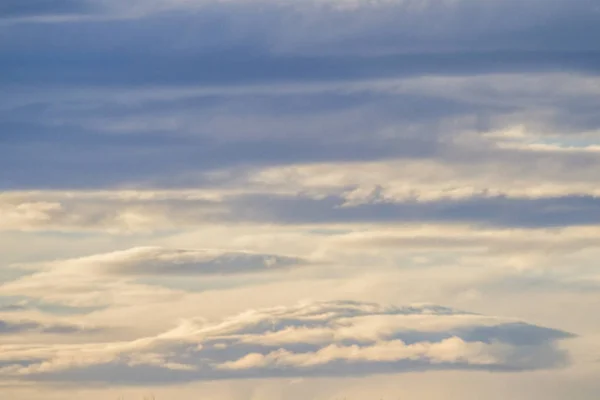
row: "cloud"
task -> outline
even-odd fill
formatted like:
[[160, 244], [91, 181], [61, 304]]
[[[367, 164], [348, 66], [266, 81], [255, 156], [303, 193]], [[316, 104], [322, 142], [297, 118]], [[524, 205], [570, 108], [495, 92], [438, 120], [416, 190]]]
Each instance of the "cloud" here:
[[111, 382], [125, 384], [287, 376], [291, 377], [368, 374], [437, 369], [479, 369], [496, 371], [509, 370], [513, 371], [556, 367], [567, 361], [554, 345], [555, 341], [572, 337], [567, 333], [507, 319], [466, 313], [438, 306], [395, 307], [345, 301], [322, 303], [305, 303], [294, 307], [254, 310], [214, 323], [201, 324], [192, 320], [184, 322], [177, 328], [160, 335], [127, 342], [83, 345], [78, 347], [63, 345], [31, 347], [27, 345], [5, 346], [0, 356], [0, 376], [7, 379]]
[[29, 305], [25, 303], [14, 303], [10, 304], [1, 304], [0, 307], [0, 313], [11, 312], [16, 312], [23, 311], [29, 309]]
[[[12, 267], [21, 272], [21, 276], [0, 285], [0, 294], [4, 296], [26, 296], [33, 299], [42, 299], [49, 303], [50, 308], [67, 306], [73, 308], [62, 311], [76, 311], [89, 312], [108, 305], [118, 305], [127, 306], [172, 301], [184, 297], [185, 291], [166, 288], [181, 278], [216, 278], [220, 277], [231, 279], [233, 285], [244, 285], [244, 283], [233, 279], [238, 276], [248, 278], [248, 274], [267, 276], [271, 273], [282, 272], [311, 265], [313, 261], [303, 258], [279, 255], [237, 251], [205, 249], [191, 250], [174, 249], [155, 247], [140, 247], [127, 250], [71, 259], [25, 264], [17, 264]], [[195, 286], [200, 286], [201, 282], [194, 280]]]
[[[449, 134], [418, 139], [399, 133], [394, 145], [406, 144], [405, 153], [389, 158], [384, 154], [371, 154], [373, 160], [337, 160], [325, 151], [322, 162], [302, 158], [301, 152], [296, 154], [297, 160], [260, 159], [258, 152], [246, 160], [248, 167], [235, 165], [242, 157], [229, 166], [228, 156], [221, 159], [222, 165], [170, 166], [191, 178], [187, 187], [185, 177], [181, 183], [185, 188], [161, 187], [162, 177], [148, 187], [107, 190], [6, 191], [0, 197], [0, 231], [87, 231], [125, 233], [166, 231], [222, 223], [245, 223], [322, 224], [327, 222], [346, 223], [391, 221], [441, 223], [474, 223], [480, 225], [514, 227], [569, 226], [597, 224], [597, 199], [600, 193], [595, 183], [600, 167], [600, 153], [592, 144], [578, 145], [578, 140], [594, 141], [593, 136], [530, 134], [517, 128], [480, 134]], [[338, 148], [340, 157], [351, 158], [369, 138], [359, 135], [343, 148]], [[335, 143], [320, 144], [317, 138], [315, 144], [334, 151]], [[385, 147], [385, 139], [371, 147]], [[423, 140], [424, 147], [420, 148], [413, 140]], [[291, 151], [291, 144], [276, 138]], [[110, 171], [102, 179], [113, 180]], [[437, 155], [426, 155], [437, 148]], [[92, 187], [101, 183], [89, 181]], [[134, 180], [143, 177], [129, 176]]]
[[[198, 1], [132, 1], [128, 2], [102, 1], [102, 10], [93, 14], [95, 18], [48, 24], [11, 24], [0, 42], [0, 52], [4, 73], [0, 78], [0, 85], [7, 87], [20, 84], [49, 88], [58, 86], [188, 86], [193, 84], [206, 86], [288, 82], [320, 82], [433, 74], [471, 75], [487, 72], [598, 71], [598, 46], [594, 40], [584, 40], [598, 33], [596, 3], [591, 0], [540, 0], [524, 2], [515, 0], [491, 1], [464, 0], [453, 2], [419, 1], [355, 2], [353, 9], [337, 7], [348, 2], [312, 2], [294, 3], [274, 1], [244, 2]], [[74, 2], [37, 1], [33, 13], [68, 11]], [[16, 1], [10, 1], [16, 14]], [[91, 4], [82, 0], [79, 4]]]
[[[587, 143], [592, 151], [597, 127], [597, 55], [594, 41], [581, 40], [582, 33], [597, 13], [591, 0], [538, 2], [460, 0], [456, 2], [428, 1], [351, 2], [310, 2], [292, 5], [274, 0], [256, 3], [198, 1], [109, 2], [109, 19], [50, 24], [16, 24], [4, 26], [0, 41], [3, 68], [0, 128], [4, 133], [0, 150], [0, 184], [4, 188], [193, 187], [214, 185], [214, 174], [244, 175], [260, 168], [320, 163], [324, 164], [424, 160], [443, 161], [438, 169], [466, 164], [465, 168], [484, 171], [536, 170], [526, 182], [518, 182], [521, 192], [554, 171], [596, 171], [598, 154], [591, 151], [564, 152], [576, 142]], [[526, 124], [523, 141], [482, 135]], [[590, 191], [583, 183], [570, 188], [570, 194]], [[557, 32], [568, 45], [547, 38]], [[554, 193], [563, 188], [548, 183]], [[34, 209], [52, 204], [31, 204]], [[30, 4], [60, 4], [49, 1]]]
[[0, 335], [18, 335], [38, 333], [43, 334], [65, 335], [97, 332], [97, 329], [84, 327], [79, 325], [68, 323], [44, 322], [32, 320], [11, 318], [13, 319], [0, 319]]
[[528, 254], [537, 252], [554, 257], [600, 248], [600, 244], [592, 238], [597, 230], [596, 227], [581, 227], [551, 230], [545, 229], [475, 229], [471, 227], [453, 226], [438, 226], [418, 225], [420, 226], [373, 229], [367, 232], [355, 232], [345, 233], [333, 236], [329, 240], [330, 244], [345, 251], [354, 249], [357, 253], [375, 249], [405, 251], [460, 251], [476, 253], [487, 253], [501, 257], [516, 254]]
[[[598, 49], [595, 42], [583, 39], [593, 37], [596, 27], [594, 23], [598, 12], [594, 0], [536, 0], [525, 3], [515, 0], [497, 0], [482, 2], [475, 0], [462, 0], [449, 3], [442, 0], [427, 1], [413, 0], [387, 1], [307, 1], [300, 3], [272, 0], [219, 2], [213, 1], [132, 0], [126, 3], [113, 0], [100, 1], [103, 8], [94, 14], [106, 20], [105, 24], [97, 24], [96, 29], [117, 26], [121, 29], [133, 29], [131, 36], [123, 37], [125, 43], [138, 42], [140, 48], [147, 48], [152, 40], [141, 34], [153, 27], [161, 34], [155, 36], [167, 42], [177, 37], [179, 44], [189, 50], [211, 46], [219, 48], [234, 44], [238, 47], [251, 46], [283, 52], [318, 53], [371, 53], [431, 51], [455, 51], [467, 48], [483, 50], [514, 49], [538, 50], [545, 49], [571, 50], [576, 49]], [[62, 0], [36, 0], [31, 8], [54, 12], [72, 9], [74, 2]], [[89, 37], [71, 38], [70, 43], [86, 41]], [[9, 9], [18, 10], [14, 1], [9, 1]], [[101, 40], [116, 40], [114, 35], [106, 35]], [[132, 20], [136, 24], [132, 27], [122, 28]], [[438, 22], [434, 27], [430, 23], [432, 18]], [[82, 0], [78, 6], [90, 4]], [[216, 35], [207, 35], [212, 29]], [[166, 23], [157, 24], [158, 18]]]
[[233, 200], [231, 220], [262, 222], [266, 221], [279, 224], [376, 223], [392, 222], [397, 223], [467, 223], [483, 227], [506, 227], [525, 228], [597, 225], [600, 221], [600, 200], [594, 196], [575, 196], [553, 197], [537, 199], [509, 198], [502, 196], [472, 196], [464, 199], [452, 200], [384, 202], [371, 202], [350, 207], [345, 207], [346, 200], [340, 196], [328, 196], [324, 198], [315, 198], [310, 196], [276, 195], [256, 195], [239, 197]]
[[[598, 121], [595, 111], [599, 105], [598, 81], [594, 76], [534, 73], [452, 77], [445, 75], [383, 80], [365, 78], [359, 82], [325, 82], [309, 85], [267, 84], [256, 87], [239, 83], [215, 87], [109, 88], [50, 90], [34, 97], [13, 88], [0, 101], [0, 127], [5, 133], [0, 151], [0, 184], [5, 190], [58, 189], [95, 190], [99, 188], [161, 189], [218, 188], [275, 191], [317, 191], [328, 194], [343, 190], [353, 194], [355, 202], [379, 185], [385, 198], [417, 196], [421, 198], [484, 194], [518, 197], [577, 195], [598, 195], [595, 182], [600, 163], [600, 153], [595, 149]], [[57, 207], [56, 202], [41, 199], [27, 202], [4, 218], [3, 226], [16, 219], [34, 219], [37, 214], [27, 208]], [[61, 215], [60, 209], [44, 209], [40, 212]], [[27, 162], [32, 156], [39, 161], [34, 165]], [[92, 220], [92, 225], [101, 226], [103, 221]], [[106, 163], [104, 154], [110, 154], [111, 163]], [[93, 150], [102, 146], [103, 154]]]
[[159, 275], [223, 275], [253, 273], [261, 273], [282, 270], [308, 264], [310, 261], [299, 258], [268, 254], [259, 254], [248, 252], [234, 252], [218, 250], [194, 250], [172, 249], [153, 247], [132, 248], [133, 249], [52, 263], [58, 270], [76, 268], [90, 273], [97, 272], [130, 276]]
[[50, 17], [84, 15], [90, 13], [94, 10], [93, 3], [86, 0], [30, 0], [26, 1], [14, 0], [4, 0], [0, 6], [0, 19], [17, 18]]

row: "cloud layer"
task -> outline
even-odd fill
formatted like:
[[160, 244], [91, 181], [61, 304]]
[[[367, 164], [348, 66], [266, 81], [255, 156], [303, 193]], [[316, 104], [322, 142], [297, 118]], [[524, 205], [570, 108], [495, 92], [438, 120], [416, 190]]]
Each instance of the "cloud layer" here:
[[555, 367], [565, 362], [564, 355], [554, 347], [554, 342], [572, 336], [567, 333], [511, 320], [466, 313], [438, 306], [393, 307], [367, 303], [337, 301], [324, 303], [308, 303], [288, 308], [283, 307], [249, 311], [217, 323], [184, 322], [177, 328], [159, 335], [128, 342], [84, 345], [77, 348], [69, 345], [41, 346], [2, 346], [0, 375], [5, 379], [62, 380], [72, 379], [118, 383], [139, 383], [275, 376], [347, 375], [435, 369], [462, 369], [517, 370]]

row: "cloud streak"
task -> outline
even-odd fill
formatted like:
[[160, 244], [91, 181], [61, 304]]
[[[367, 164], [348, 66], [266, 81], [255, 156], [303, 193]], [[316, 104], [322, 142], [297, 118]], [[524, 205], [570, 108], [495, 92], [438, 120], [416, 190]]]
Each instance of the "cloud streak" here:
[[142, 247], [122, 251], [70, 260], [61, 261], [49, 264], [56, 266], [56, 270], [82, 270], [86, 273], [103, 273], [130, 276], [176, 275], [219, 275], [242, 274], [283, 270], [308, 264], [310, 262], [301, 258], [267, 254], [261, 254], [246, 252], [231, 252], [219, 250], [193, 250], [171, 249], [152, 247]]
[[[305, 267], [314, 263], [310, 260], [297, 257], [249, 252], [207, 249], [188, 250], [153, 247], [141, 247], [127, 250], [78, 258], [47, 262], [13, 265], [15, 269], [21, 272], [21, 276], [0, 285], [0, 294], [7, 296], [21, 296], [48, 301], [51, 305], [90, 308], [119, 304], [125, 306], [134, 306], [140, 302], [160, 302], [171, 301], [183, 297], [184, 291], [164, 288], [169, 279], [188, 278], [225, 278], [246, 277], [256, 275], [263, 277]], [[145, 279], [151, 279], [147, 282], [140, 283]], [[194, 281], [198, 285], [202, 281]]]
[[45, 322], [32, 320], [11, 318], [12, 319], [0, 319], [0, 335], [13, 335], [36, 334], [70, 335], [99, 332], [99, 329], [87, 328], [83, 326], [69, 323]]

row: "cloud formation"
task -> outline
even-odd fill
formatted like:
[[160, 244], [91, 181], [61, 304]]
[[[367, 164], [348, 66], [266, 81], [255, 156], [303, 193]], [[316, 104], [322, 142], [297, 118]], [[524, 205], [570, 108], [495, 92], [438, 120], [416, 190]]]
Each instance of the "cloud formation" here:
[[[165, 288], [168, 284], [168, 279], [221, 277], [232, 279], [238, 276], [247, 278], [248, 274], [267, 276], [271, 273], [282, 272], [310, 265], [312, 261], [298, 257], [248, 252], [206, 249], [192, 250], [173, 249], [156, 247], [143, 247], [126, 250], [71, 259], [25, 264], [17, 264], [12, 267], [20, 272], [19, 276], [0, 285], [0, 296], [25, 296], [30, 299], [38, 299], [46, 301], [55, 306], [66, 306], [92, 310], [96, 307], [111, 305], [131, 306], [146, 303], [171, 301], [183, 296], [185, 292]], [[195, 281], [197, 286], [202, 282]]]
[[172, 249], [156, 247], [142, 247], [127, 250], [73, 259], [23, 266], [26, 268], [75, 273], [79, 271], [85, 274], [110, 274], [134, 276], [155, 275], [222, 275], [277, 271], [308, 264], [310, 261], [299, 258], [268, 254], [259, 254], [248, 252], [235, 252], [207, 249], [194, 250]]
[[563, 354], [554, 346], [553, 342], [573, 336], [567, 333], [511, 320], [466, 313], [438, 306], [397, 307], [345, 301], [339, 301], [250, 311], [215, 323], [184, 322], [177, 328], [159, 335], [128, 342], [84, 345], [77, 348], [69, 345], [43, 346], [2, 346], [0, 376], [5, 379], [98, 381], [124, 384], [261, 377], [370, 374], [433, 369], [481, 369], [494, 371], [551, 368], [561, 365], [566, 361]]

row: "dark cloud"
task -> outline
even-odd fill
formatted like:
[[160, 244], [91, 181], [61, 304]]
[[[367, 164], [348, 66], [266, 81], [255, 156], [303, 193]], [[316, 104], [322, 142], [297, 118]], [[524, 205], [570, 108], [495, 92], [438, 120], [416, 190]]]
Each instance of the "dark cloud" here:
[[[0, 27], [0, 106], [0, 173], [0, 188], [87, 188], [125, 186], [201, 186], [206, 171], [316, 162], [363, 161], [411, 158], [433, 159], [447, 156], [447, 147], [460, 129], [479, 131], [527, 122], [544, 130], [556, 129], [569, 133], [597, 129], [597, 98], [590, 94], [579, 99], [499, 93], [487, 85], [468, 84], [467, 93], [453, 93], [442, 85], [426, 93], [393, 93], [344, 90], [287, 95], [277, 85], [329, 85], [390, 78], [445, 76], [473, 77], [494, 73], [577, 72], [594, 76], [600, 68], [600, 49], [591, 38], [596, 30], [594, 1], [536, 0], [531, 2], [462, 0], [451, 6], [434, 2], [415, 12], [398, 3], [339, 10], [334, 5], [262, 3], [260, 8], [238, 2], [205, 4], [198, 8], [175, 10], [167, 1], [156, 9], [138, 4], [139, 14], [130, 14], [127, 5], [112, 4], [110, 13], [101, 19], [48, 23], [11, 24]], [[192, 87], [217, 91], [211, 95], [184, 95], [177, 98], [119, 100], [119, 93], [128, 88], [152, 91], [184, 89]], [[226, 91], [251, 85], [272, 87], [272, 94], [231, 95]], [[41, 1], [26, 4], [33, 9], [66, 9], [69, 2]], [[89, 97], [69, 97], [73, 90], [87, 91]], [[450, 130], [451, 120], [470, 122]], [[476, 154], [466, 153], [453, 158], [476, 159]], [[5, 9], [16, 9], [18, 3], [10, 1]]]
[[[568, 144], [579, 132], [597, 129], [597, 122], [590, 109], [599, 102], [591, 93], [576, 99], [571, 95], [552, 97], [543, 90], [532, 88], [533, 94], [501, 93], [490, 76], [489, 81], [469, 84], [468, 77], [455, 92], [445, 92], [443, 82], [432, 88], [416, 88], [414, 93], [385, 92], [385, 87], [358, 90], [348, 86], [337, 90], [317, 89], [315, 93], [279, 93], [275, 87], [271, 93], [242, 93], [192, 94], [176, 93], [173, 98], [153, 99], [146, 93], [126, 92], [120, 100], [116, 92], [103, 99], [101, 92], [94, 91], [82, 98], [69, 93], [37, 99], [27, 96], [24, 104], [6, 97], [4, 109], [0, 109], [0, 187], [7, 189], [32, 188], [85, 188], [127, 186], [189, 187], [216, 184], [205, 177], [206, 172], [234, 168], [238, 168], [237, 179], [257, 168], [267, 166], [327, 162], [352, 162], [397, 159], [437, 159], [457, 165], [480, 165], [496, 162], [512, 170], [521, 164], [528, 174], [540, 174], [533, 160], [554, 164], [557, 170], [570, 169], [578, 175], [594, 169], [599, 159], [596, 154], [560, 154], [555, 152], [513, 151], [476, 147], [477, 140], [455, 144], [456, 136], [465, 131], [483, 132], [521, 123], [514, 115], [523, 114], [529, 123], [544, 132], [560, 129], [560, 140]], [[399, 83], [400, 87], [412, 84], [408, 79]], [[24, 96], [17, 91], [12, 96]]]
[[[359, 141], [346, 141], [339, 137], [323, 141], [315, 141], [311, 138], [294, 137], [288, 138], [239, 139], [234, 141], [225, 141], [209, 137], [192, 138], [186, 137], [174, 138], [167, 135], [138, 134], [130, 135], [107, 135], [87, 132], [77, 129], [68, 132], [65, 128], [29, 127], [32, 136], [28, 138], [24, 125], [20, 124], [8, 129], [8, 136], [0, 151], [2, 158], [1, 185], [5, 188], [33, 187], [44, 188], [86, 188], [113, 186], [117, 184], [133, 185], [158, 182], [162, 185], [174, 187], [202, 183], [202, 172], [233, 167], [253, 167], [291, 163], [336, 161], [361, 161], [397, 157], [422, 157], [434, 154], [436, 145], [425, 138], [410, 138], [369, 142]], [[186, 182], [186, 176], [194, 176], [194, 182]], [[22, 132], [25, 136], [17, 137], [17, 132]], [[35, 164], [30, 163], [31, 158], [37, 160]]]
[[[465, 75], [485, 72], [598, 71], [600, 46], [592, 38], [599, 35], [596, 2], [589, 0], [489, 1], [462, 0], [451, 6], [434, 2], [417, 11], [408, 10], [402, 3], [373, 6], [363, 5], [354, 10], [341, 10], [313, 3], [288, 5], [277, 2], [263, 2], [260, 8], [240, 2], [208, 2], [194, 11], [156, 12], [150, 8], [141, 17], [131, 18], [126, 4], [113, 5], [113, 17], [100, 20], [50, 24], [29, 24], [4, 26], [0, 43], [0, 85], [102, 85], [129, 86], [166, 85], [234, 85], [256, 83], [324, 81], [430, 74], [452, 74]], [[50, 13], [87, 7], [87, 2], [38, 0], [32, 3], [9, 1], [6, 13]], [[129, 11], [144, 10], [144, 5], [137, 4]]]
[[299, 196], [280, 196], [257, 195], [253, 196], [243, 196], [232, 200], [229, 205], [231, 214], [228, 218], [239, 221], [272, 222], [287, 224], [296, 224], [309, 223], [313, 224], [377, 222], [382, 223], [422, 222], [445, 223], [467, 223], [483, 226], [518, 227], [553, 227], [577, 225], [595, 225], [600, 223], [600, 199], [592, 196], [572, 196], [537, 198], [538, 199], [475, 196], [459, 200], [443, 199], [432, 201], [412, 201], [363, 204], [354, 206], [344, 206], [346, 200], [340, 197], [332, 196], [321, 199]]
[[80, 326], [65, 324], [48, 324], [35, 321], [19, 320], [12, 321], [4, 320], [0, 320], [0, 335], [9, 335], [31, 333], [56, 334], [73, 334], [94, 332], [94, 329], [86, 329]]
[[465, 76], [484, 73], [506, 73], [559, 72], [566, 71], [595, 74], [600, 71], [600, 51], [572, 52], [525, 51], [473, 52], [466, 51], [447, 54], [409, 54], [382, 56], [315, 56], [273, 55], [262, 52], [248, 53], [226, 50], [215, 52], [203, 51], [196, 55], [164, 54], [151, 54], [110, 53], [94, 55], [89, 53], [43, 54], [12, 54], [8, 52], [0, 57], [0, 65], [4, 72], [0, 78], [0, 86], [20, 85], [71, 86], [86, 85], [124, 87], [138, 87], [176, 85], [227, 86], [274, 83], [325, 82], [430, 75], [454, 75]]
[[94, 8], [91, 2], [84, 0], [3, 0], [0, 4], [0, 19], [9, 18], [22, 18], [33, 17], [52, 16], [79, 15], [91, 12]]

